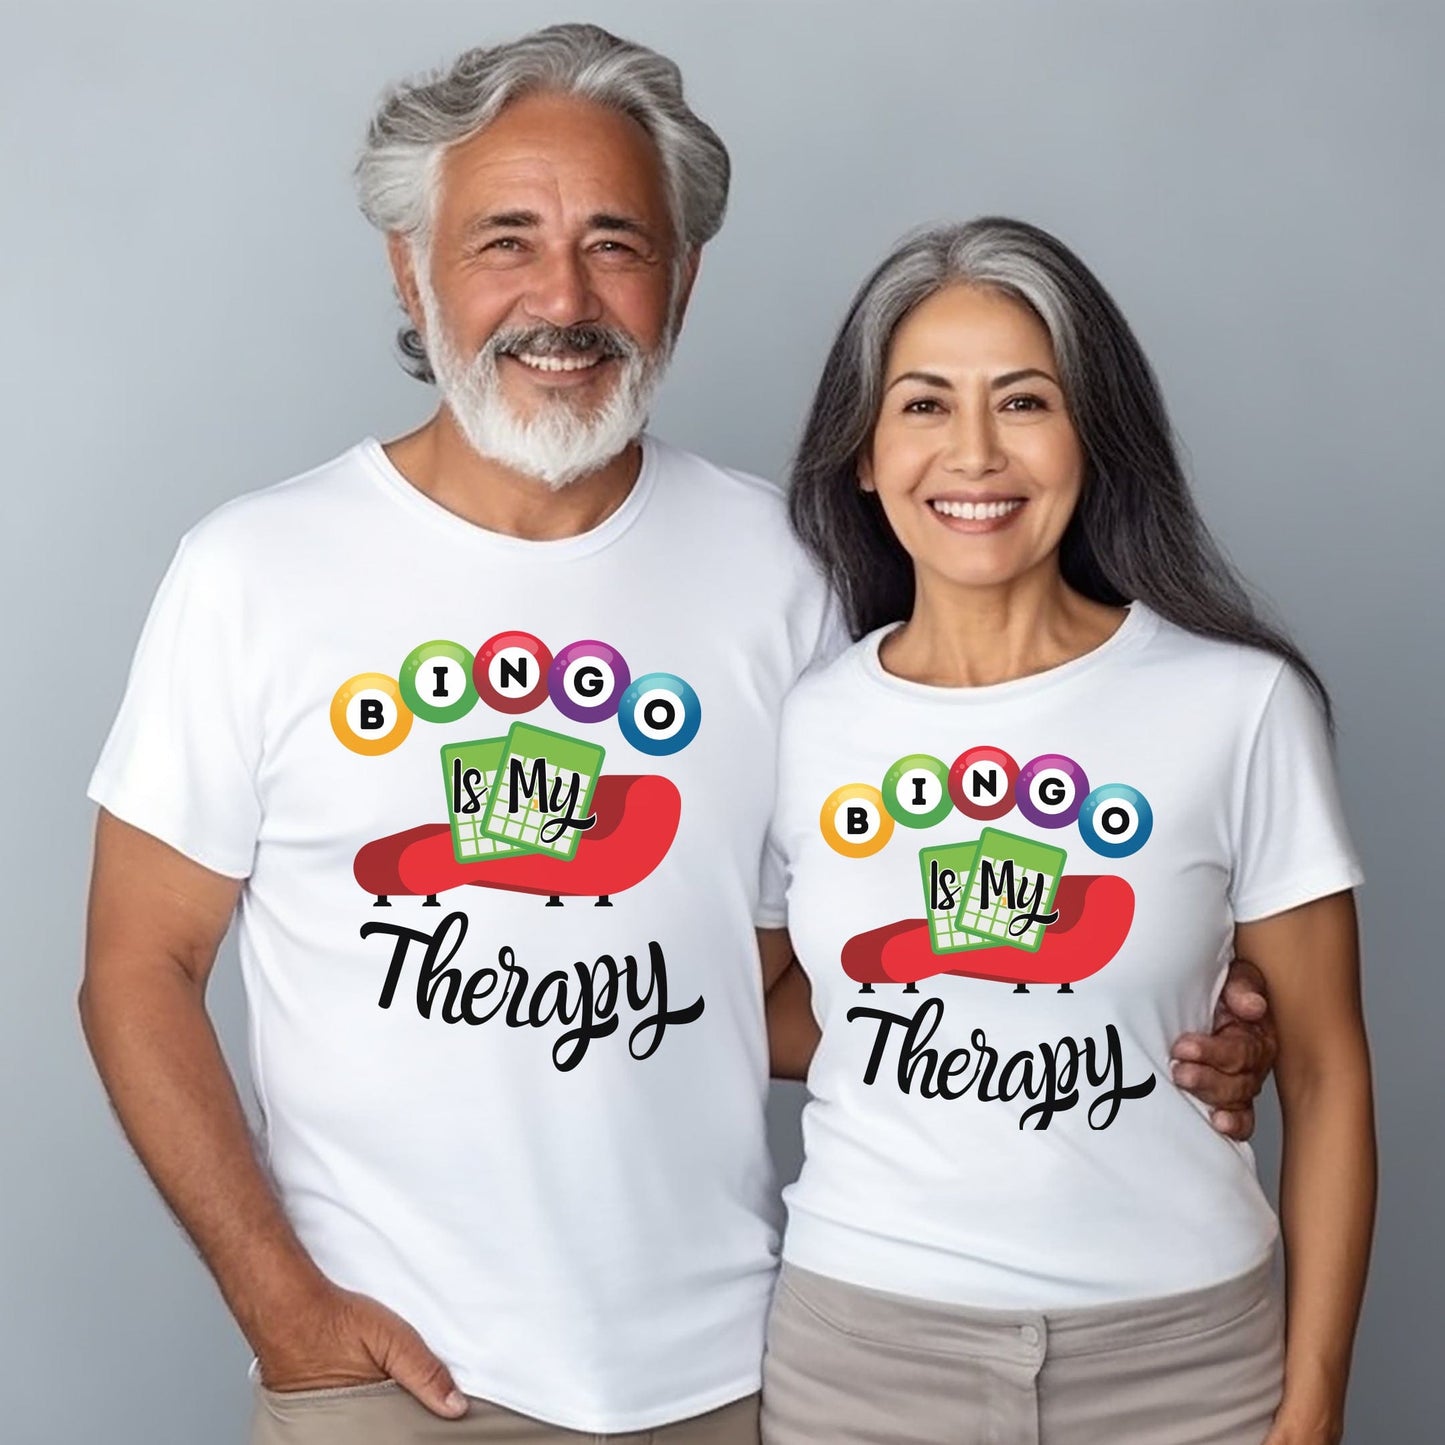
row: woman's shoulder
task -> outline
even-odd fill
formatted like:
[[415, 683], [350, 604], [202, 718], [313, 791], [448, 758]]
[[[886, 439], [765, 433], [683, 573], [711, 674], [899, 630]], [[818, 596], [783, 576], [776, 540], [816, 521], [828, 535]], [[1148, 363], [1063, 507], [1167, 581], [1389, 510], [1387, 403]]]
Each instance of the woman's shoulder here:
[[1152, 626], [1148, 640], [1139, 660], [1151, 673], [1154, 686], [1184, 688], [1188, 692], [1200, 690], [1236, 701], [1254, 699], [1262, 702], [1274, 691], [1282, 675], [1295, 672], [1288, 660], [1270, 649], [1244, 641], [1204, 635], [1180, 625], [1147, 608]]

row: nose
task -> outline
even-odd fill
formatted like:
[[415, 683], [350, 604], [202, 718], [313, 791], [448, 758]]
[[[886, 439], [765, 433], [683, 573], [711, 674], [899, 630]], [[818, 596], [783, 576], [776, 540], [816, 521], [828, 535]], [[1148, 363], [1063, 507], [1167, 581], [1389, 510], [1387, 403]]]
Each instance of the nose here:
[[1001, 470], [1007, 465], [993, 411], [986, 398], [974, 404], [962, 404], [957, 407], [952, 418], [947, 444], [941, 460], [945, 469], [968, 478], [979, 478]]
[[523, 310], [533, 318], [559, 327], [600, 320], [603, 306], [591, 286], [591, 279], [582, 259], [570, 248], [560, 248], [546, 255], [531, 271], [528, 290], [523, 300]]

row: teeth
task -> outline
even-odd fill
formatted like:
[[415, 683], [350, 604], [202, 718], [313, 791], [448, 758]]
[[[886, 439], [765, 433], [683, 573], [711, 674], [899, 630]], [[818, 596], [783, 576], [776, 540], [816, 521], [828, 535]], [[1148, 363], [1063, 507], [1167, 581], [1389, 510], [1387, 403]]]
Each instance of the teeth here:
[[957, 502], [944, 499], [933, 499], [930, 503], [934, 510], [944, 515], [964, 520], [990, 520], [1002, 517], [1015, 511], [1024, 504], [1023, 499], [977, 503], [966, 501]]
[[589, 368], [596, 365], [602, 358], [598, 356], [582, 358], [565, 358], [553, 356], [542, 356], [524, 353], [513, 353], [515, 358], [531, 368], [547, 372], [570, 372]]

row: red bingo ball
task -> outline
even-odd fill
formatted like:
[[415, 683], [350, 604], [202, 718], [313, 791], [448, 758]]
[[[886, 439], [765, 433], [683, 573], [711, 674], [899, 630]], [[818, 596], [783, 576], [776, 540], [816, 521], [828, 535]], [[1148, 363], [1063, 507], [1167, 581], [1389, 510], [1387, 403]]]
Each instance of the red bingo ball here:
[[980, 821], [996, 820], [1007, 814], [1014, 807], [1014, 788], [1019, 772], [1019, 765], [1007, 752], [991, 746], [977, 746], [968, 749], [953, 762], [948, 775], [948, 791], [955, 807], [967, 816]]
[[473, 672], [473, 681], [477, 692], [484, 703], [495, 711], [511, 714], [525, 713], [539, 706], [547, 698], [547, 678], [554, 657], [546, 645], [534, 635], [519, 631], [497, 633], [476, 651]]

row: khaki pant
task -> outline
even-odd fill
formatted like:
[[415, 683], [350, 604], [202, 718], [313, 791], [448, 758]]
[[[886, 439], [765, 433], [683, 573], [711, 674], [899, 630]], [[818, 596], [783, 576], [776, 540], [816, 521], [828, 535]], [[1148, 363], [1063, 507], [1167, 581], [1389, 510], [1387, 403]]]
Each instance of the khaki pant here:
[[393, 1382], [339, 1389], [277, 1393], [256, 1385], [250, 1445], [583, 1445], [587, 1442], [606, 1442], [610, 1445], [758, 1445], [758, 1397], [754, 1395], [697, 1417], [647, 1431], [622, 1434], [595, 1435], [554, 1427], [474, 1398], [468, 1415], [459, 1420], [446, 1420], [431, 1413]]
[[784, 1264], [770, 1317], [763, 1380], [762, 1445], [1169, 1445], [1261, 1445], [1269, 1430], [1282, 1385], [1283, 1309], [1268, 1264], [1234, 1280], [1200, 1291], [1123, 1305], [1048, 1314], [964, 1309], [856, 1287]]

